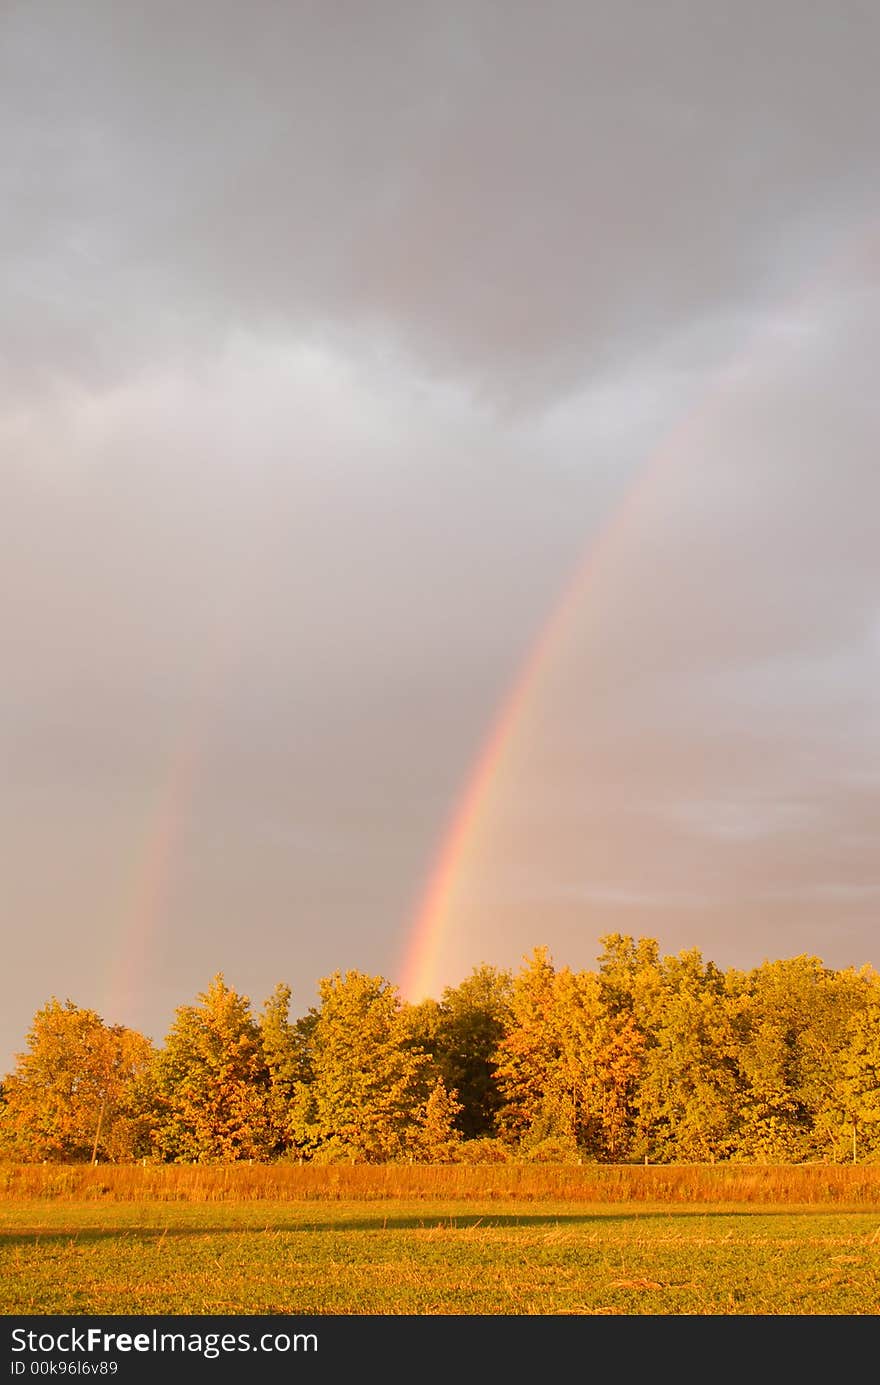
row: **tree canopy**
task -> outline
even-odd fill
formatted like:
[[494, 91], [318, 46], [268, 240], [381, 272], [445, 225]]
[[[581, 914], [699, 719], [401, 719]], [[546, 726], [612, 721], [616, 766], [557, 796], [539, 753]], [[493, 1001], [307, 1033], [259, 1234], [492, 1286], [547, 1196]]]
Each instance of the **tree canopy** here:
[[355, 971], [337, 972], [318, 983], [318, 1003], [297, 1018], [291, 1016], [292, 987], [280, 981], [259, 1012], [218, 973], [194, 1002], [180, 1006], [162, 1045], [72, 1002], [52, 998], [35, 1014], [25, 1049], [0, 1088], [0, 1155], [17, 1160], [209, 1161], [294, 1159], [317, 1161], [428, 1161], [507, 1159], [794, 1162], [808, 1160], [880, 1159], [880, 976], [870, 967], [834, 971], [811, 955], [766, 962], [750, 971], [722, 970], [694, 949], [662, 958], [655, 940], [608, 934], [595, 970], [556, 966], [546, 948], [535, 948], [515, 975], [484, 964], [438, 999], [408, 1005], [388, 979]]

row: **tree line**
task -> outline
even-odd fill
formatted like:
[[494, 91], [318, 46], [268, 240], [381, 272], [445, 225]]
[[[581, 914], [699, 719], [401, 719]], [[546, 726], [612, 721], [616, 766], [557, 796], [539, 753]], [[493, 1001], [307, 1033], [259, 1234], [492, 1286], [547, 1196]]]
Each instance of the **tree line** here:
[[0, 1157], [16, 1161], [211, 1162], [236, 1160], [478, 1162], [513, 1160], [695, 1162], [734, 1160], [776, 1163], [880, 1159], [880, 975], [870, 967], [833, 970], [811, 955], [766, 962], [753, 970], [721, 969], [695, 949], [662, 957], [655, 939], [606, 935], [595, 971], [556, 967], [546, 948], [536, 948], [516, 973], [483, 964], [438, 999], [408, 1005], [387, 978], [339, 971], [318, 982], [319, 1004], [297, 1019], [291, 1016], [291, 988], [279, 983], [259, 1012], [218, 974], [195, 1003], [179, 1007], [163, 1045], [74, 1004], [52, 998], [34, 1017], [26, 1049], [0, 1087]]

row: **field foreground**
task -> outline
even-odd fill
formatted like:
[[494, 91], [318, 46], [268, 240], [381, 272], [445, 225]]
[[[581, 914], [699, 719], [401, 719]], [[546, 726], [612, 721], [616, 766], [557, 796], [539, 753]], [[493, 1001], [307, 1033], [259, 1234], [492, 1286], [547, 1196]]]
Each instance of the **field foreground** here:
[[[0, 1310], [5, 1314], [745, 1314], [877, 1314], [880, 1310], [880, 1178], [878, 1169], [580, 1168], [572, 1169], [438, 1168], [57, 1168], [42, 1166], [2, 1170], [0, 1208]], [[277, 1180], [274, 1197], [255, 1191], [260, 1179]], [[803, 1175], [786, 1200], [779, 1181]], [[731, 1174], [748, 1180], [731, 1197]], [[657, 1196], [660, 1176], [666, 1179], [665, 1196]]]

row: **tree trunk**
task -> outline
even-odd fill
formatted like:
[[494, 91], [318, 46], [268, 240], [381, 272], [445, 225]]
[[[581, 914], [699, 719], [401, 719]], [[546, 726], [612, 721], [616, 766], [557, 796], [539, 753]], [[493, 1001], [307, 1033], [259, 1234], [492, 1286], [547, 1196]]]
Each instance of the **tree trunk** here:
[[106, 1104], [106, 1095], [102, 1100], [99, 1113], [92, 1151], [91, 1164], [94, 1165], [97, 1163], [97, 1156], [98, 1146]]

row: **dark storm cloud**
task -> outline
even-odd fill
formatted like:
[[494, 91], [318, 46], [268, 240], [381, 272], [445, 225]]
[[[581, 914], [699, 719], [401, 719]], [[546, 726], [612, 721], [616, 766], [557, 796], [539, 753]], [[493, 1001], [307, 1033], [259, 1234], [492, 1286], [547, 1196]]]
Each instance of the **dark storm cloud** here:
[[243, 321], [297, 331], [359, 320], [387, 330], [428, 364], [511, 402], [573, 387], [586, 371], [652, 344], [683, 323], [746, 310], [755, 296], [785, 290], [862, 214], [875, 190], [876, 111], [874, 66], [880, 19], [874, 6], [631, 4], [480, 4], [109, 5], [92, 3], [21, 5], [7, 19], [2, 69], [5, 200], [3, 321], [7, 390], [60, 375], [98, 383], [197, 337], [211, 339]]

